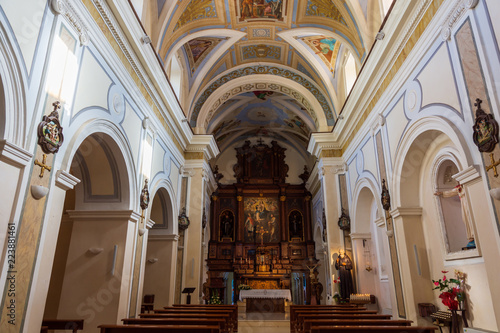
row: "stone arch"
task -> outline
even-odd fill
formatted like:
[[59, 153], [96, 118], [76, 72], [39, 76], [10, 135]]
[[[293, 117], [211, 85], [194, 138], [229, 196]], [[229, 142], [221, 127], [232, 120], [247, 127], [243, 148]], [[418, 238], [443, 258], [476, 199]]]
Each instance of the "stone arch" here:
[[0, 140], [3, 139], [19, 147], [24, 147], [26, 143], [26, 131], [25, 127], [27, 118], [26, 102], [27, 80], [26, 74], [18, 60], [24, 58], [19, 53], [13, 42], [13, 38], [4, 24], [0, 24], [0, 125]]
[[[150, 214], [153, 212], [152, 210], [157, 195], [162, 195], [165, 204], [166, 214], [165, 218], [168, 225], [166, 229], [168, 234], [178, 234], [178, 229], [177, 218], [179, 214], [178, 210], [175, 204], [177, 202], [175, 193], [171, 183], [163, 178], [156, 181], [150, 189], [150, 193], [152, 205]], [[160, 223], [157, 221], [150, 216], [150, 218], [156, 223]]]
[[448, 121], [440, 117], [434, 116], [429, 116], [418, 119], [410, 125], [403, 135], [396, 151], [394, 165], [392, 172], [390, 185], [391, 201], [391, 207], [416, 207], [420, 205], [420, 187], [418, 183], [419, 179], [418, 175], [424, 162], [424, 158], [429, 150], [447, 141], [456, 149], [457, 155], [457, 160], [460, 164], [464, 168], [472, 164], [472, 158], [465, 140], [457, 128]]
[[376, 216], [380, 218], [383, 214], [383, 209], [380, 200], [378, 200], [379, 196], [378, 192], [380, 192], [374, 178], [367, 175], [359, 180], [354, 187], [352, 198], [352, 207], [350, 215], [351, 217], [351, 233], [366, 233], [370, 232], [370, 225], [362, 222], [371, 220], [371, 210], [365, 209], [368, 207], [372, 207], [375, 203], [377, 211]]
[[[62, 170], [70, 172], [71, 167], [75, 160], [75, 155], [81, 147], [85, 140], [93, 135], [96, 135], [102, 138], [108, 147], [109, 151], [112, 153], [117, 170], [123, 175], [120, 178], [121, 201], [122, 203], [121, 208], [134, 210], [139, 208], [139, 192], [137, 182], [137, 176], [132, 152], [125, 135], [115, 123], [105, 119], [101, 118], [99, 119], [93, 119], [88, 121], [82, 125], [68, 143], [61, 148], [60, 153], [63, 157], [60, 162]], [[92, 149], [91, 144], [87, 149]]]

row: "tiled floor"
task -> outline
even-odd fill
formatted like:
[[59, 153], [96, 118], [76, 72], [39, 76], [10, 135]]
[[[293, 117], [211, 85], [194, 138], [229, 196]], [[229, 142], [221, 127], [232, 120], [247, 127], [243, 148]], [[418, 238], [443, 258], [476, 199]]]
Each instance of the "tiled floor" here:
[[290, 326], [289, 313], [250, 313], [240, 312], [238, 317], [238, 327], [240, 333], [258, 333], [263, 332], [282, 333], [286, 333], [290, 332]]

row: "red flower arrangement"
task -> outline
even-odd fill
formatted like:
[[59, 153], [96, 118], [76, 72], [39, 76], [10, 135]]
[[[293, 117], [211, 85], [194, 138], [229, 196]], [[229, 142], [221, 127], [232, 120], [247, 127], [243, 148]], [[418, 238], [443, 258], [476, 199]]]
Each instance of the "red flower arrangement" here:
[[[432, 290], [440, 289], [441, 293], [439, 297], [444, 305], [448, 307], [448, 309], [453, 310], [458, 310], [459, 306], [459, 301], [463, 300], [465, 295], [464, 294], [460, 287], [460, 281], [456, 279], [447, 279], [446, 275], [444, 275], [443, 278], [436, 281], [432, 280], [435, 286]], [[443, 275], [449, 272], [447, 271], [442, 271]]]

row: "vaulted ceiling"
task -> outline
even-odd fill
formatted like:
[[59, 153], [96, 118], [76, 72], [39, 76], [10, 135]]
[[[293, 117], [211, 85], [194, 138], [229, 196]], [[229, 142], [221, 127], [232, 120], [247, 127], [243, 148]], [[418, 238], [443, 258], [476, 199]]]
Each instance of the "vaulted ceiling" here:
[[165, 68], [190, 125], [196, 134], [214, 134], [221, 151], [239, 142], [252, 137], [263, 137], [286, 143], [305, 156], [310, 133], [330, 131], [335, 123], [343, 104], [380, 27], [388, 0], [143, 0], [131, 0]]

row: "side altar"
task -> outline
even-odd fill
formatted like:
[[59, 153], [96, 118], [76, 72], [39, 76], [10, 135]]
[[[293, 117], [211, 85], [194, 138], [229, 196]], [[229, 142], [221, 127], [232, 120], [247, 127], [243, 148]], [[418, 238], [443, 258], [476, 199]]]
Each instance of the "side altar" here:
[[289, 169], [285, 161], [285, 149], [272, 140], [270, 147], [261, 141], [254, 146], [247, 140], [242, 147], [236, 148], [237, 163], [233, 166], [236, 182], [232, 184], [220, 184], [221, 175], [215, 171], [215, 177], [218, 181], [218, 187], [211, 196], [210, 221], [210, 237], [207, 262], [208, 270], [208, 277], [203, 287], [203, 299], [208, 302], [214, 293], [236, 302], [240, 297], [239, 285], [248, 285], [251, 289], [282, 290], [290, 292], [292, 277], [300, 276], [305, 282], [306, 288], [301, 293], [306, 296], [299, 302], [309, 304], [311, 300], [311, 295], [316, 295], [317, 280], [312, 287], [310, 270], [318, 261], [315, 257], [315, 246], [312, 238], [311, 215], [311, 195], [305, 187], [309, 174], [305, 167], [303, 174], [297, 175], [303, 184], [290, 184], [286, 182]]

